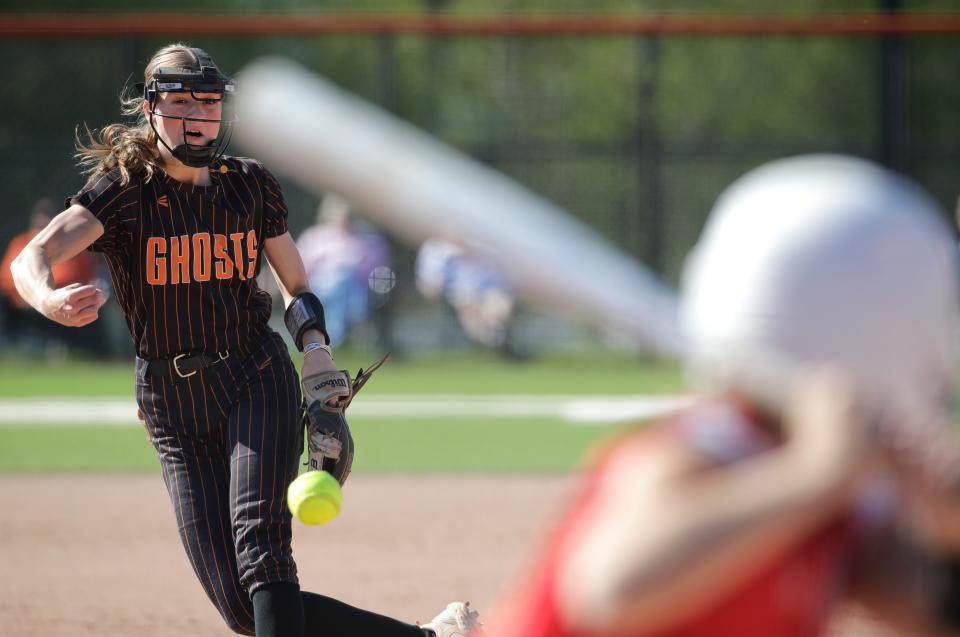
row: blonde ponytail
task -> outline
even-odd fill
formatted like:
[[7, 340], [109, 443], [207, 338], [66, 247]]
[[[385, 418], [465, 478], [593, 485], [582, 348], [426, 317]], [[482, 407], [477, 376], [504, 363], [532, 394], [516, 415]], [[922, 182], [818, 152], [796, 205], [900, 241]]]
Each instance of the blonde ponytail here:
[[84, 130], [87, 143], [81, 142], [79, 126], [75, 135], [76, 151], [75, 157], [84, 174], [90, 176], [104, 174], [116, 169], [120, 171], [120, 185], [126, 185], [134, 174], [144, 172], [148, 181], [160, 166], [161, 158], [157, 146], [157, 137], [147, 122], [142, 109], [143, 97], [121, 99], [123, 115], [136, 115], [138, 121], [133, 125], [118, 123], [110, 124], [98, 130], [92, 130], [84, 125]]

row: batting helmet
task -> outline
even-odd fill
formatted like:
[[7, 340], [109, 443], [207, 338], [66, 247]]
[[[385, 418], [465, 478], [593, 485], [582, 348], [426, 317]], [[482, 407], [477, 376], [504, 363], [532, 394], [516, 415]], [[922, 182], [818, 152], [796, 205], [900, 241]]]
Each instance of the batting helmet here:
[[953, 375], [955, 332], [959, 324], [957, 248], [937, 204], [913, 182], [866, 161], [843, 156], [814, 155], [776, 161], [754, 170], [730, 186], [718, 200], [702, 236], [684, 268], [681, 320], [689, 342], [689, 369], [695, 381], [712, 389], [734, 389], [775, 408], [781, 406], [792, 374], [811, 365], [832, 364], [850, 373], [859, 386], [896, 414], [929, 422], [943, 419]]

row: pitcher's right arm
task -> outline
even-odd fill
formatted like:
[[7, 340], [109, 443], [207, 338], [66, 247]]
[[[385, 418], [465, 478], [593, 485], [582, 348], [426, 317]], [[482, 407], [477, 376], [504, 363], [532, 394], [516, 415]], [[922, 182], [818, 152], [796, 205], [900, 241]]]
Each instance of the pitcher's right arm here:
[[16, 288], [24, 300], [47, 318], [63, 325], [77, 327], [89, 324], [98, 318], [98, 311], [106, 299], [102, 291], [94, 286], [75, 283], [60, 288], [56, 288], [52, 272], [53, 265], [76, 255], [93, 243], [104, 233], [104, 227], [88, 209], [75, 203], [56, 217], [27, 244], [11, 265], [11, 271]]

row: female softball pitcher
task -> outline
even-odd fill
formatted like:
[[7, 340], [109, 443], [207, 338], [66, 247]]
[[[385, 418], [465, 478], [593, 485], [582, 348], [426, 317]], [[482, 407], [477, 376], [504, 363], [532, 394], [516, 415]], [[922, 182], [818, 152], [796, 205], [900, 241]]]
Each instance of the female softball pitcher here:
[[[78, 157], [90, 180], [25, 248], [10, 268], [21, 296], [46, 317], [69, 327], [94, 322], [105, 299], [101, 290], [86, 284], [53, 288], [51, 266], [86, 249], [104, 253], [137, 353], [135, 381], [138, 405], [160, 460], [185, 550], [203, 588], [233, 632], [260, 637], [398, 635], [465, 635], [476, 623], [476, 613], [455, 602], [425, 626], [409, 625], [320, 595], [300, 591], [291, 546], [291, 517], [285, 502], [286, 486], [296, 477], [302, 445], [301, 392], [296, 371], [281, 337], [267, 326], [272, 300], [255, 283], [261, 257], [266, 256], [286, 302], [285, 322], [298, 348], [305, 353], [302, 374], [308, 402], [334, 412], [343, 404], [345, 380], [331, 358], [320, 301], [310, 293], [302, 262], [287, 228], [287, 212], [278, 182], [257, 160], [224, 155], [232, 123], [222, 110], [236, 86], [203, 50], [174, 43], [159, 50], [146, 65], [142, 94], [123, 102], [123, 114], [137, 117], [136, 125], [112, 124], [89, 136], [89, 144], [78, 143]], [[341, 410], [322, 450], [339, 482], [346, 480], [353, 454], [352, 440]]]

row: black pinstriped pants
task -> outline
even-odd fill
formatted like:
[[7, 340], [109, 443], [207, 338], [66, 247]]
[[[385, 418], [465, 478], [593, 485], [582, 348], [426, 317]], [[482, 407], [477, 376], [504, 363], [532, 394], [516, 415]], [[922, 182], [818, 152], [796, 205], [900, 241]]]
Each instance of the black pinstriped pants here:
[[163, 477], [175, 509], [180, 537], [200, 583], [231, 629], [242, 634], [254, 635], [254, 618], [251, 594], [266, 583], [298, 581], [291, 548], [291, 516], [285, 503], [285, 487], [297, 474], [303, 439], [299, 412], [301, 396], [297, 374], [282, 338], [272, 331], [250, 343], [251, 350], [244, 354], [236, 353], [191, 377], [182, 378], [173, 373], [155, 375], [148, 373], [146, 361], [138, 358], [136, 372], [137, 400], [162, 465]]

